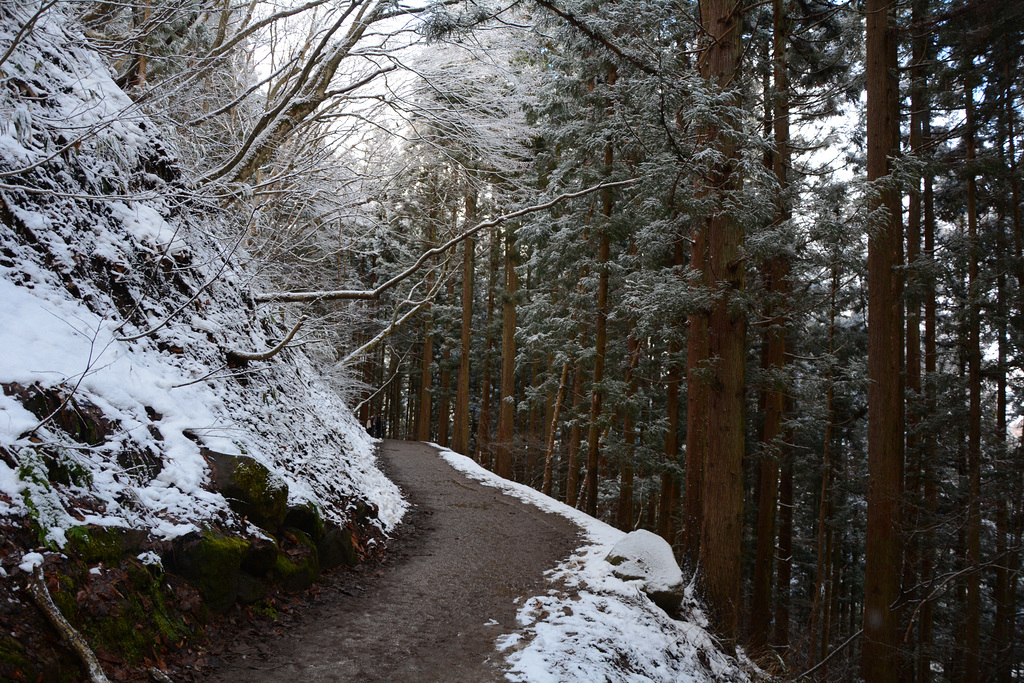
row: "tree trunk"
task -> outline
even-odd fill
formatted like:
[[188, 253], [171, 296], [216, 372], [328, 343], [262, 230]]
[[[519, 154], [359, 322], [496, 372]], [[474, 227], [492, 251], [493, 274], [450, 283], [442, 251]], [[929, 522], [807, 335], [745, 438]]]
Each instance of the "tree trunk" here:
[[451, 346], [446, 343], [442, 354], [441, 367], [441, 378], [440, 395], [438, 405], [437, 432], [437, 444], [445, 448], [448, 447], [448, 431], [449, 426], [451, 375], [450, 368]]
[[[969, 64], [966, 64], [964, 89], [966, 167], [967, 175], [968, 267], [968, 330], [967, 349], [969, 396], [968, 435], [968, 453], [967, 457], [969, 489], [968, 494], [967, 559], [972, 568], [978, 568], [981, 563], [980, 534], [981, 526], [980, 499], [981, 443], [981, 371], [980, 316], [978, 304], [980, 298], [978, 236], [977, 186], [974, 169], [975, 153], [973, 87]], [[981, 679], [981, 603], [979, 571], [972, 571], [967, 574], [966, 655], [964, 665], [965, 683], [978, 683]]]
[[579, 490], [579, 473], [580, 469], [578, 456], [581, 439], [581, 428], [579, 424], [579, 405], [582, 401], [584, 381], [583, 377], [584, 373], [582, 363], [577, 362], [574, 374], [572, 411], [573, 423], [570, 429], [568, 448], [568, 468], [566, 484], [566, 504], [572, 507], [577, 507]]
[[518, 290], [518, 277], [516, 272], [517, 258], [517, 247], [515, 243], [515, 231], [509, 226], [506, 230], [505, 274], [505, 288], [503, 300], [503, 316], [501, 374], [501, 396], [499, 408], [499, 417], [496, 440], [496, 463], [495, 472], [500, 476], [507, 479], [512, 479], [512, 445], [514, 434], [515, 404], [515, 362], [516, 294]]
[[[876, 204], [889, 213], [881, 224], [873, 226], [868, 252], [868, 370], [870, 383], [868, 393], [868, 475], [864, 618], [861, 673], [866, 683], [879, 683], [899, 680], [899, 644], [897, 603], [902, 575], [901, 508], [904, 442], [902, 284], [900, 269], [902, 262], [901, 204], [899, 194], [890, 188], [876, 192]], [[898, 153], [899, 129], [898, 92], [895, 30], [891, 27], [888, 0], [866, 0], [867, 181], [883, 179], [890, 173], [889, 157]]]
[[[710, 387], [703, 369], [708, 360], [708, 319], [706, 310], [694, 309], [688, 317], [688, 329], [686, 366], [687, 396], [686, 469], [684, 504], [684, 520], [683, 565], [688, 569], [696, 569], [698, 565], [703, 514], [703, 477], [708, 435], [708, 404]], [[697, 294], [707, 286], [707, 239], [706, 226], [696, 221], [692, 231], [690, 266], [691, 278], [689, 286]]]
[[[924, 507], [929, 521], [921, 555], [920, 579], [923, 586], [930, 585], [934, 577], [935, 555], [935, 531], [933, 522], [937, 513], [938, 501], [935, 471], [935, 460], [937, 452], [937, 440], [933, 431], [929, 431], [922, 440], [921, 475], [923, 482]], [[936, 414], [937, 400], [934, 380], [937, 369], [937, 301], [934, 277], [928, 277], [924, 283], [924, 363], [925, 377], [930, 378], [925, 387], [925, 409], [928, 415]], [[920, 683], [929, 683], [932, 677], [933, 609], [932, 601], [928, 601], [922, 607], [919, 615], [918, 640], [917, 678]], [[935, 252], [934, 243], [936, 228], [933, 183], [932, 178], [927, 171], [924, 178], [923, 197], [924, 258], [928, 261], [934, 261]], [[922, 132], [923, 144], [930, 142], [930, 108], [922, 120]]]
[[[742, 302], [746, 276], [743, 254], [743, 227], [737, 218], [723, 209], [708, 218], [708, 268], [716, 294], [709, 317], [709, 355], [713, 363], [713, 377], [708, 406], [708, 431], [714, 438], [708, 439], [704, 470], [703, 521], [701, 528], [700, 581], [712, 624], [727, 651], [734, 651], [739, 616], [743, 494], [745, 360], [746, 317]], [[738, 0], [700, 0], [702, 27], [710, 42], [704, 54], [704, 76], [724, 88], [731, 88], [740, 63], [742, 11]], [[723, 192], [739, 189], [739, 172], [734, 166], [738, 153], [733, 140], [719, 131], [709, 131], [708, 139], [719, 149], [725, 161], [712, 171], [709, 185]]]
[[424, 327], [424, 338], [422, 348], [422, 352], [420, 376], [420, 396], [417, 423], [416, 437], [418, 441], [431, 442], [432, 412], [431, 392], [432, 388], [432, 376], [431, 369], [433, 349], [432, 315], [428, 304]]
[[[469, 397], [470, 387], [470, 362], [472, 335], [472, 322], [474, 279], [474, 237], [468, 237], [464, 243], [462, 298], [462, 315], [460, 347], [460, 359], [453, 433], [452, 450], [465, 455], [469, 455], [470, 427]], [[474, 223], [476, 212], [476, 194], [471, 190], [466, 196], [466, 224]]]
[[[610, 241], [607, 223], [612, 211], [613, 202], [610, 188], [601, 190], [602, 212], [605, 220], [600, 229], [599, 248], [599, 276], [597, 310], [595, 333], [595, 356], [589, 425], [586, 488], [587, 494], [585, 511], [596, 518], [598, 506], [598, 493], [600, 438], [600, 423], [602, 408], [604, 371], [607, 336]], [[610, 173], [613, 160], [613, 148], [610, 143], [605, 146], [604, 165], [606, 173]], [[613, 86], [616, 80], [616, 71], [613, 66], [608, 76], [608, 86]]]
[[[923, 531], [927, 523], [923, 521], [924, 450], [918, 434], [922, 404], [921, 333], [921, 318], [922, 284], [920, 275], [923, 196], [921, 190], [921, 180], [915, 178], [915, 185], [909, 190], [907, 221], [906, 247], [907, 261], [906, 304], [906, 378], [909, 402], [913, 407], [907, 414], [906, 453], [908, 468], [905, 485], [907, 489], [907, 510], [914, 513], [905, 520], [908, 536], [904, 574], [904, 600], [912, 605], [923, 598], [921, 578], [922, 571]], [[923, 138], [925, 108], [924, 99], [924, 66], [926, 43], [925, 31], [915, 29], [913, 33], [910, 78], [910, 121], [909, 144], [911, 154], [918, 158], [924, 153]], [[919, 25], [923, 20], [924, 0], [915, 0], [912, 7], [911, 26]], [[913, 680], [921, 653], [915, 648], [913, 666], [904, 666], [904, 680]]]
[[498, 268], [499, 254], [498, 232], [495, 228], [491, 231], [490, 248], [490, 265], [488, 279], [487, 325], [486, 332], [486, 349], [481, 384], [481, 407], [478, 428], [477, 449], [477, 462], [489, 469], [493, 468], [490, 438], [492, 413], [492, 360], [494, 340], [493, 333], [495, 302], [495, 292]]
[[620, 468], [620, 480], [619, 497], [616, 518], [618, 528], [627, 532], [633, 530], [634, 484], [635, 454], [636, 437], [635, 418], [631, 402], [636, 389], [634, 374], [640, 355], [640, 346], [631, 329], [627, 342], [627, 350], [629, 361], [624, 382], [626, 386], [626, 399], [623, 406], [623, 436], [625, 447], [625, 453]]
[[[762, 395], [764, 418], [761, 437], [763, 451], [758, 472], [758, 525], [751, 611], [751, 636], [749, 647], [753, 652], [761, 651], [767, 644], [770, 622], [771, 588], [775, 550], [775, 528], [778, 492], [778, 454], [782, 447], [781, 441], [785, 399], [784, 387], [778, 386], [786, 361], [786, 324], [783, 318], [788, 292], [789, 265], [785, 255], [780, 253], [765, 263], [769, 301], [766, 316], [769, 327], [765, 333], [762, 366], [767, 370], [768, 384]], [[775, 91], [772, 116], [776, 149], [772, 155], [772, 169], [779, 183], [778, 214], [775, 225], [784, 224], [791, 217], [787, 197], [787, 170], [790, 163], [788, 81], [786, 51], [789, 29], [788, 18], [783, 0], [773, 0], [773, 68]]]
[[[809, 632], [811, 643], [809, 650], [808, 666], [814, 666], [827, 653], [829, 625], [829, 580], [831, 576], [831, 535], [827, 529], [830, 517], [832, 476], [831, 450], [834, 421], [833, 409], [834, 387], [831, 365], [826, 376], [825, 421], [817, 536], [817, 562]], [[828, 353], [831, 358], [835, 354], [836, 310], [836, 294], [840, 284], [839, 264], [833, 264], [830, 295]], [[817, 642], [820, 633], [820, 649]]]
[[782, 451], [780, 465], [779, 511], [778, 530], [778, 550], [776, 580], [775, 621], [774, 625], [773, 646], [784, 661], [789, 658], [790, 604], [792, 569], [794, 488], [793, 479], [792, 458], [787, 449]]
[[552, 496], [553, 460], [556, 433], [558, 426], [560, 411], [566, 389], [569, 367], [569, 361], [564, 361], [561, 376], [553, 408], [552, 418], [549, 425], [549, 431], [545, 456], [545, 461], [542, 488], [542, 492], [547, 496]]
[[657, 533], [670, 544], [674, 545], [676, 533], [675, 510], [678, 497], [678, 477], [677, 472], [679, 435], [679, 402], [678, 398], [681, 379], [676, 359], [679, 351], [676, 341], [670, 341], [668, 359], [669, 366], [666, 378], [666, 416], [668, 421], [664, 449], [664, 469], [662, 473], [658, 511], [658, 520]]
[[[1014, 679], [1013, 658], [1019, 542], [1013, 535], [1013, 513], [1020, 514], [1016, 505], [1011, 506], [1009, 496], [1001, 496], [997, 503], [997, 557], [1003, 559], [997, 560], [996, 593], [996, 613], [993, 637], [995, 652], [994, 677], [997, 683], [1009, 683]], [[1018, 292], [1024, 291], [1024, 272], [1022, 268], [1020, 248], [1021, 221], [1016, 160], [1015, 127], [1015, 112], [1012, 99], [1005, 94], [1011, 92], [1009, 85], [1013, 82], [1010, 64], [1008, 59], [1004, 66], [1005, 85], [1004, 96], [1004, 109], [1006, 121], [1007, 158], [1003, 160], [1010, 180], [1011, 213], [1014, 241]], [[1017, 466], [1016, 459], [1006, 444], [1006, 426], [1005, 422], [1007, 393], [1006, 360], [1007, 331], [1003, 322], [999, 334], [999, 361], [997, 422], [996, 433], [1008, 471], [1012, 473]], [[1010, 307], [1005, 300], [1005, 279], [1000, 275], [998, 294], [999, 317], [1004, 322], [1011, 314]], [[1012, 475], [1008, 480], [1007, 491], [1017, 490], [1019, 498], [1020, 487], [1018, 478]], [[1018, 319], [1024, 316], [1024, 302], [1018, 298], [1016, 305]], [[1001, 246], [1000, 252], [1005, 253], [1007, 247]], [[1004, 242], [1004, 235], [1000, 233], [1000, 243]]]

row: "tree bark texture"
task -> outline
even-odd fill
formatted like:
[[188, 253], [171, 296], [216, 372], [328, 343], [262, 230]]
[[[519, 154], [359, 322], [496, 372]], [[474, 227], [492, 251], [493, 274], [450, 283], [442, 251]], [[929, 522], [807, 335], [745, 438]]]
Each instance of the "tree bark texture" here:
[[[708, 218], [708, 267], [715, 296], [709, 318], [709, 356], [714, 370], [708, 406], [708, 433], [715, 437], [708, 440], [704, 470], [703, 521], [701, 529], [700, 580], [712, 624], [727, 650], [734, 650], [739, 617], [743, 494], [742, 463], [745, 445], [744, 407], [746, 314], [741, 300], [745, 287], [745, 261], [742, 256], [743, 229], [736, 217], [723, 210], [717, 210]], [[724, 88], [732, 87], [741, 59], [741, 10], [738, 0], [701, 0], [702, 29], [710, 42], [702, 57], [705, 77]], [[719, 148], [725, 161], [712, 171], [709, 185], [725, 193], [739, 188], [739, 176], [733, 165], [738, 153], [733, 140], [717, 131], [709, 131], [708, 139]]]
[[[471, 353], [474, 276], [474, 239], [470, 236], [463, 244], [462, 316], [460, 346], [460, 361], [457, 388], [452, 445], [452, 450], [468, 456], [470, 436], [469, 396], [470, 390], [470, 357]], [[467, 223], [475, 220], [475, 194], [471, 192], [466, 197], [466, 211]]]
[[432, 373], [431, 368], [433, 352], [433, 342], [432, 315], [428, 306], [427, 316], [424, 322], [424, 333], [420, 373], [420, 397], [417, 415], [417, 425], [416, 436], [417, 440], [427, 442], [431, 441], [432, 414], [431, 396], [432, 382]]
[[[978, 569], [981, 563], [981, 513], [980, 509], [981, 441], [981, 358], [979, 302], [980, 298], [978, 232], [977, 181], [974, 166], [976, 161], [975, 140], [975, 115], [973, 99], [973, 81], [970, 71], [970, 64], [965, 64], [964, 103], [965, 114], [964, 135], [967, 179], [968, 263], [968, 333], [967, 346], [969, 401], [968, 430], [968, 509], [967, 542], [968, 563]], [[966, 653], [964, 665], [965, 683], [978, 683], [981, 679], [981, 612], [980, 571], [971, 571], [967, 576]]]
[[[687, 361], [687, 420], [685, 473], [683, 563], [687, 569], [695, 569], [698, 564], [703, 513], [703, 477], [708, 435], [708, 399], [710, 387], [705, 369], [708, 359], [708, 323], [707, 310], [696, 309], [688, 316]], [[706, 226], [698, 223], [694, 226], [691, 240], [690, 275], [690, 289], [699, 294], [707, 286], [707, 239]]]
[[505, 288], [503, 300], [502, 354], [501, 359], [501, 395], [495, 448], [496, 462], [495, 471], [498, 475], [507, 479], [512, 479], [512, 444], [514, 436], [515, 401], [515, 357], [516, 295], [518, 288], [518, 279], [516, 268], [518, 260], [514, 229], [507, 226], [505, 244]]
[[[900, 666], [897, 604], [902, 576], [901, 506], [904, 457], [903, 352], [902, 275], [903, 240], [900, 195], [892, 188], [876, 189], [876, 215], [884, 215], [871, 228], [868, 252], [868, 474], [865, 588], [861, 673], [866, 683], [896, 682]], [[899, 131], [898, 91], [895, 29], [891, 26], [888, 0], [867, 0], [866, 7], [867, 147], [867, 181], [881, 180], [890, 174], [890, 157], [898, 153]]]
[[486, 351], [481, 382], [481, 404], [477, 443], [477, 462], [489, 469], [493, 468], [491, 441], [490, 436], [493, 411], [492, 403], [493, 349], [494, 339], [493, 331], [495, 304], [495, 291], [499, 262], [499, 232], [495, 228], [491, 233], [488, 284], [486, 341]]
[[[762, 365], [767, 372], [768, 384], [763, 391], [761, 399], [764, 416], [761, 439], [763, 449], [758, 467], [758, 523], [751, 612], [750, 649], [756, 653], [767, 645], [770, 623], [776, 514], [778, 502], [779, 453], [784, 446], [781, 442], [785, 402], [784, 387], [780, 386], [781, 375], [786, 363], [786, 349], [785, 298], [788, 294], [789, 264], [785, 254], [779, 254], [768, 260], [764, 267], [769, 295], [766, 317], [769, 326], [764, 335]], [[788, 69], [786, 54], [789, 26], [785, 5], [782, 0], [773, 0], [773, 76], [775, 87], [772, 118], [776, 146], [771, 156], [773, 172], [779, 184], [777, 225], [785, 223], [790, 217], [787, 193], [787, 170], [790, 162], [789, 141]]]
[[569, 361], [564, 361], [559, 384], [553, 407], [552, 418], [549, 425], [549, 431], [546, 448], [542, 487], [542, 492], [547, 496], [552, 496], [554, 450], [562, 403], [565, 395], [569, 369]]
[[580, 465], [579, 460], [579, 448], [582, 436], [579, 421], [579, 405], [582, 401], [584, 382], [584, 372], [582, 362], [577, 362], [574, 372], [572, 413], [573, 421], [570, 430], [568, 448], [568, 469], [566, 481], [566, 503], [572, 507], [577, 507], [578, 502]]

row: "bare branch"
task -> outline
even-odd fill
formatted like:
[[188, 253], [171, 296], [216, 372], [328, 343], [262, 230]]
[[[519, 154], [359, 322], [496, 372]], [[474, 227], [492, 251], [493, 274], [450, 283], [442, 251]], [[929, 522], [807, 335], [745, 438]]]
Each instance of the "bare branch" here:
[[287, 335], [283, 338], [281, 342], [270, 350], [262, 352], [252, 352], [230, 351], [228, 356], [245, 361], [253, 361], [266, 360], [274, 356], [285, 348], [308, 317], [302, 316]]
[[575, 192], [562, 194], [546, 202], [528, 207], [481, 222], [441, 245], [426, 251], [409, 267], [397, 275], [373, 289], [365, 290], [344, 290], [301, 292], [276, 292], [253, 295], [256, 303], [304, 303], [318, 301], [347, 300], [376, 300], [383, 293], [405, 280], [420, 269], [431, 257], [441, 254], [482, 230], [499, 225], [513, 219], [550, 208], [563, 201], [584, 196], [603, 189], [632, 185], [636, 180], [629, 180], [600, 184]]

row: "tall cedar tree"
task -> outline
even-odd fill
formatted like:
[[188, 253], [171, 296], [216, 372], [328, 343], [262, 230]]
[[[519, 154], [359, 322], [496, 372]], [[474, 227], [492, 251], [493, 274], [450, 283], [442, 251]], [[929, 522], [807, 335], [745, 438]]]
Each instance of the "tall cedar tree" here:
[[[740, 614], [740, 586], [743, 492], [742, 464], [745, 445], [744, 403], [745, 395], [745, 357], [746, 315], [741, 301], [745, 287], [745, 261], [742, 257], [743, 229], [736, 216], [724, 207], [707, 218], [708, 248], [708, 268], [715, 297], [709, 317], [709, 356], [714, 369], [708, 405], [708, 440], [703, 477], [703, 517], [701, 531], [700, 580], [713, 624], [728, 649], [734, 648]], [[702, 75], [722, 88], [735, 88], [741, 57], [742, 14], [738, 0], [704, 0], [700, 3], [702, 28], [708, 42], [702, 55]], [[740, 182], [735, 163], [738, 153], [735, 143], [724, 130], [706, 130], [708, 140], [720, 150], [723, 161], [712, 171], [713, 177], [705, 179], [709, 186], [723, 192], [738, 189]]]
[[896, 605], [899, 598], [902, 566], [901, 511], [904, 447], [902, 270], [903, 243], [900, 194], [887, 183], [892, 169], [890, 159], [898, 153], [899, 123], [896, 37], [888, 0], [867, 0], [866, 7], [867, 181], [878, 183], [873, 190], [876, 209], [870, 231], [868, 253], [868, 479], [863, 622], [864, 627], [861, 672], [866, 683], [895, 682], [899, 677], [900, 661], [899, 615]]

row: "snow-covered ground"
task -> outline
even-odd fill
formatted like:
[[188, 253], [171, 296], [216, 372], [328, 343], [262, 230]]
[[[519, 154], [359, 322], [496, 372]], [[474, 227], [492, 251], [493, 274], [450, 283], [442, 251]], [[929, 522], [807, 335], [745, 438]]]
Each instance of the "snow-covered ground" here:
[[747, 660], [742, 665], [722, 653], [706, 629], [707, 621], [688, 588], [682, 610], [687, 620], [673, 620], [640, 591], [639, 582], [617, 579], [605, 557], [627, 534], [524, 485], [505, 480], [479, 466], [473, 460], [435, 445], [448, 463], [470, 477], [539, 508], [571, 519], [583, 530], [586, 542], [563, 564], [550, 574], [551, 589], [544, 595], [529, 597], [523, 601], [518, 617], [522, 630], [499, 638], [499, 647], [505, 652], [509, 667], [508, 680], [522, 683], [660, 682], [749, 681], [753, 665]]

